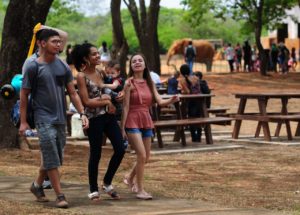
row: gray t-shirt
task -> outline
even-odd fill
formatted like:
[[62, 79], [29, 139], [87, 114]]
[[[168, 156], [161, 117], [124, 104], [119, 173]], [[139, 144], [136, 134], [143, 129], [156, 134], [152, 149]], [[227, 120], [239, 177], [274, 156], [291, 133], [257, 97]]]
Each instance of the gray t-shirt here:
[[22, 74], [24, 77], [25, 68], [29, 66], [27, 65], [34, 61], [39, 57], [37, 53], [35, 51], [35, 53], [31, 55], [31, 56], [26, 59], [22, 67]]
[[36, 79], [36, 91], [33, 98], [33, 106], [35, 123], [65, 124], [66, 118], [66, 110], [65, 89], [67, 84], [73, 80], [73, 77], [70, 68], [62, 61], [57, 57], [54, 61], [50, 63], [39, 63], [35, 60], [30, 60], [24, 65], [22, 73], [24, 74], [23, 77], [22, 88], [31, 89], [32, 85], [31, 81], [33, 77], [29, 75], [33, 72], [36, 71], [38, 64], [38, 71]]

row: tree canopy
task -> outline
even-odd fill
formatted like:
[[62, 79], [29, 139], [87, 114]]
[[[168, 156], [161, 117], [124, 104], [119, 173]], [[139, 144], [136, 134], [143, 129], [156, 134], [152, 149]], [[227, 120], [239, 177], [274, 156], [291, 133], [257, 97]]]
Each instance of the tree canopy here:
[[228, 16], [237, 21], [244, 20], [243, 27], [244, 31], [249, 32], [254, 32], [256, 45], [259, 51], [259, 56], [261, 64], [260, 70], [262, 75], [266, 75], [267, 63], [267, 58], [260, 40], [263, 28], [272, 29], [281, 22], [289, 15], [285, 11], [298, 4], [298, 0], [235, 0], [231, 1], [221, 0], [183, 0], [182, 3], [187, 6], [188, 13], [187, 17], [191, 22], [194, 25], [200, 22], [204, 14], [212, 10], [216, 18], [226, 19]]

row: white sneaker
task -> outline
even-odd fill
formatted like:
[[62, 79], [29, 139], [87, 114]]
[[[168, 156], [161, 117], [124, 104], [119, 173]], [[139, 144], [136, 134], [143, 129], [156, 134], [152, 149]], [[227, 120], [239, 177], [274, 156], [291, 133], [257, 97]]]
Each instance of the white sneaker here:
[[42, 185], [43, 189], [52, 189], [52, 186], [50, 180], [44, 180], [43, 184]]
[[88, 194], [88, 198], [91, 200], [99, 200], [100, 198], [99, 192], [95, 191], [95, 192]]

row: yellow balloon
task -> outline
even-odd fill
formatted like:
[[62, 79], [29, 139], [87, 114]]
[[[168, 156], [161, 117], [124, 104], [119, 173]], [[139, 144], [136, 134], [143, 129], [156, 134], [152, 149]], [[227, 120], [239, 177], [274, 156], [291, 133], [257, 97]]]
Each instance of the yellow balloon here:
[[27, 57], [30, 57], [32, 55], [34, 48], [36, 40], [36, 34], [39, 29], [40, 31], [41, 25], [41, 23], [39, 23], [34, 27], [33, 31], [33, 35], [32, 39], [28, 53]]

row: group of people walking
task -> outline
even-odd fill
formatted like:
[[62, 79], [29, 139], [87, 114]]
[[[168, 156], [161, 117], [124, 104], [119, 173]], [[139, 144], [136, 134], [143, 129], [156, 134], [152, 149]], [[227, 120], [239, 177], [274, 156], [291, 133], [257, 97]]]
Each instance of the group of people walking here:
[[259, 69], [259, 60], [257, 55], [257, 51], [255, 46], [251, 47], [248, 41], [245, 41], [242, 47], [238, 42], [235, 47], [232, 47], [231, 43], [226, 44], [224, 47], [224, 57], [228, 62], [230, 70], [230, 72], [235, 72], [233, 71], [239, 72], [242, 66], [242, 60], [244, 61], [243, 70], [246, 72], [258, 71]]
[[[33, 103], [35, 122], [41, 150], [41, 164], [38, 175], [29, 189], [35, 196], [40, 203], [49, 201], [44, 192], [42, 184], [47, 175], [57, 196], [56, 206], [60, 208], [68, 208], [68, 203], [60, 184], [59, 168], [63, 163], [63, 152], [66, 141], [65, 126], [66, 116], [65, 88], [68, 93], [72, 102], [80, 115], [82, 122], [82, 126], [88, 136], [90, 148], [88, 165], [89, 187], [90, 191], [88, 195], [89, 199], [96, 201], [100, 199], [98, 180], [98, 172], [101, 153], [103, 134], [110, 139], [114, 152], [111, 158], [100, 189], [114, 199], [120, 199], [120, 195], [116, 191], [112, 184], [113, 178], [121, 163], [124, 156], [126, 147], [124, 143], [127, 139], [136, 153], [137, 159], [131, 171], [124, 177], [124, 181], [131, 191], [136, 192], [136, 197], [140, 199], [152, 199], [152, 195], [144, 190], [144, 172], [145, 164], [149, 162], [153, 124], [149, 110], [154, 100], [162, 106], [171, 104], [178, 101], [177, 95], [165, 100], [161, 99], [151, 79], [146, 60], [142, 54], [133, 54], [129, 62], [129, 74], [123, 89], [114, 97], [103, 90], [107, 88], [117, 89], [120, 78], [116, 75], [111, 84], [105, 83], [106, 73], [97, 69], [97, 65], [101, 64], [99, 52], [95, 46], [89, 43], [84, 43], [73, 47], [71, 53], [72, 62], [78, 71], [77, 80], [78, 93], [76, 92], [71, 71], [67, 64], [62, 61], [58, 56], [62, 44], [62, 40], [58, 32], [52, 29], [41, 29], [37, 35], [37, 44], [39, 48], [39, 53], [37, 57], [26, 64], [23, 69], [24, 76], [20, 96], [21, 104], [20, 108], [21, 114], [21, 122], [19, 130], [20, 135], [24, 135], [29, 126], [26, 120], [28, 98], [35, 84], [35, 92], [33, 96]], [[119, 125], [116, 115], [116, 102], [123, 103], [122, 119]], [[116, 63], [109, 66], [108, 62], [107, 67], [111, 74], [116, 74], [117, 68]]]
[[[238, 42], [234, 48], [229, 42], [224, 48], [224, 58], [228, 61], [230, 72], [235, 72], [233, 71], [239, 72], [242, 64], [242, 58], [244, 62], [243, 70], [246, 72], [256, 72], [260, 71], [260, 62], [255, 44], [251, 47], [248, 41], [245, 41], [242, 48]], [[282, 43], [277, 44], [273, 43], [270, 48], [271, 49], [267, 52], [268, 58], [268, 70], [278, 72], [278, 66], [280, 73], [285, 74], [291, 71], [296, 71], [297, 61], [297, 55], [296, 50], [294, 47], [290, 50]], [[300, 55], [300, 49], [299, 51], [299, 57]]]

